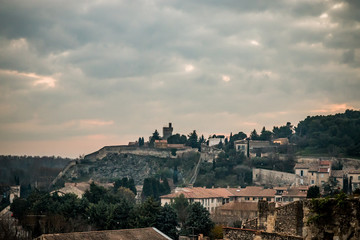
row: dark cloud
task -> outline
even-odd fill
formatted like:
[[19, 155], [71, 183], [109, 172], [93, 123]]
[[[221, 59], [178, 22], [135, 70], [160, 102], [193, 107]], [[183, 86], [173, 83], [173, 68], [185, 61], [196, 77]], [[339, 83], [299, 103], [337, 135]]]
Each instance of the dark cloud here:
[[[14, 143], [32, 141], [64, 141], [75, 138], [87, 140], [89, 135], [101, 139], [113, 139], [114, 134], [123, 144], [142, 135], [151, 134], [155, 128], [159, 129], [170, 120], [178, 127], [177, 132], [187, 133], [194, 129], [208, 133], [246, 131], [264, 126], [271, 129], [273, 125], [291, 121], [295, 124], [316, 109], [328, 109], [331, 114], [332, 105], [359, 108], [360, 100], [358, 95], [359, 85], [359, 1], [235, 1], [119, 1], [53, 1], [39, 0], [28, 2], [16, 0], [6, 0], [1, 3], [0, 20], [0, 141], [10, 140]], [[0, 153], [13, 151], [0, 148]]]

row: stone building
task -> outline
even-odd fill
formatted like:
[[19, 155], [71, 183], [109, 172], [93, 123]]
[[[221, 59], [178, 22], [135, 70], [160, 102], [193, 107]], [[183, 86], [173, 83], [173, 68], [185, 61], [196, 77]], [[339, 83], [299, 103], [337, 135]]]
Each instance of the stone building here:
[[212, 216], [212, 220], [217, 224], [220, 224], [224, 226], [233, 226], [234, 223], [239, 222], [241, 223], [250, 219], [256, 218], [258, 215], [258, 203], [256, 202], [232, 202], [225, 204], [216, 208], [215, 212]]
[[268, 156], [272, 154], [276, 151], [276, 145], [271, 144], [270, 141], [266, 141], [250, 140], [244, 139], [246, 140], [240, 140], [234, 141], [234, 146], [236, 151], [244, 153], [245, 156], [250, 157], [261, 157]]
[[168, 127], [163, 127], [163, 138], [161, 139], [167, 140], [167, 138], [169, 138], [172, 134], [173, 130], [172, 123], [169, 123]]
[[295, 168], [296, 180], [296, 185], [315, 185], [321, 187], [324, 183], [328, 182], [330, 174], [331, 174], [331, 161], [327, 160], [318, 160], [318, 162], [308, 163], [297, 163], [294, 168]]

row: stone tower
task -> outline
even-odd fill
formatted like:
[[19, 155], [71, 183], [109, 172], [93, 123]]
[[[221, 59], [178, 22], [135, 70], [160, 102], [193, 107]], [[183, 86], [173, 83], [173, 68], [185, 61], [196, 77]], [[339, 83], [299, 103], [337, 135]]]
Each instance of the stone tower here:
[[173, 131], [172, 122], [171, 124], [170, 122], [168, 127], [163, 127], [163, 140], [167, 140], [167, 138], [171, 136]]

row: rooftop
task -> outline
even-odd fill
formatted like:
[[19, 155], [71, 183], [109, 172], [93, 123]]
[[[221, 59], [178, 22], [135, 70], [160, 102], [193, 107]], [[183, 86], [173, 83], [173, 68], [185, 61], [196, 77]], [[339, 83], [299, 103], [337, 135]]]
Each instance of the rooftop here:
[[172, 240], [170, 238], [155, 228], [140, 228], [136, 229], [111, 230], [103, 231], [78, 232], [70, 233], [45, 234], [35, 239], [38, 240], [116, 240]]

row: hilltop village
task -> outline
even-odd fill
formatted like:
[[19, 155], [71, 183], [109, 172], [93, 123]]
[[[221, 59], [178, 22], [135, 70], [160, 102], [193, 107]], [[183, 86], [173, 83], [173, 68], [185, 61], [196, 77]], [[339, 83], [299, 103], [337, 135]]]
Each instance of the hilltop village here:
[[[90, 239], [98, 238], [107, 239], [145, 239], [148, 235], [155, 239], [249, 239], [360, 239], [360, 162], [358, 158], [359, 135], [355, 135], [345, 146], [332, 144], [343, 136], [341, 131], [349, 131], [348, 127], [338, 126], [337, 134], [326, 140], [326, 129], [319, 134], [311, 134], [315, 122], [329, 120], [309, 117], [295, 127], [288, 123], [270, 131], [263, 128], [259, 135], [254, 128], [249, 136], [242, 132], [227, 135], [215, 134], [208, 137], [198, 136], [195, 130], [187, 135], [174, 133], [174, 126], [170, 123], [162, 128], [162, 136], [156, 129], [146, 142], [143, 136], [127, 145], [106, 146], [88, 155], [69, 161], [56, 176], [33, 187], [33, 191], [21, 191], [20, 184], [3, 188], [2, 201], [8, 200], [12, 204], [1, 211], [2, 220], [7, 215], [10, 229], [3, 228], [3, 236], [15, 239], [75, 239], [79, 238]], [[356, 119], [359, 128], [359, 112], [348, 110], [343, 114], [338, 115], [338, 119]], [[325, 146], [319, 146], [325, 141], [330, 142]], [[322, 140], [315, 141], [320, 134]]]

